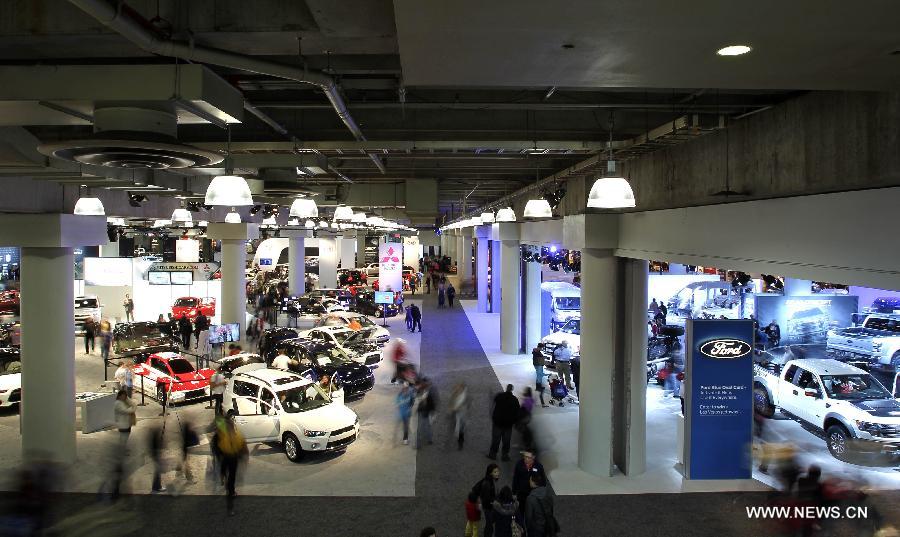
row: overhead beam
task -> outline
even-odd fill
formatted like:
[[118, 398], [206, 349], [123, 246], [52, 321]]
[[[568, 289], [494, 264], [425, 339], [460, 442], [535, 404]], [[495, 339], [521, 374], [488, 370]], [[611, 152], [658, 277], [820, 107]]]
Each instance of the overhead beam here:
[[[400, 151], [411, 150], [450, 150], [455, 149], [512, 150], [519, 151], [524, 150], [541, 154], [543, 149], [554, 150], [582, 150], [595, 151], [605, 149], [608, 143], [597, 141], [560, 140], [437, 140], [433, 141], [421, 140], [380, 140], [358, 141], [336, 140], [332, 141], [300, 141], [296, 143], [287, 141], [231, 142], [232, 151], [291, 151], [299, 149], [318, 150], [370, 151], [383, 149]], [[223, 142], [186, 142], [203, 149], [225, 151], [227, 143]]]

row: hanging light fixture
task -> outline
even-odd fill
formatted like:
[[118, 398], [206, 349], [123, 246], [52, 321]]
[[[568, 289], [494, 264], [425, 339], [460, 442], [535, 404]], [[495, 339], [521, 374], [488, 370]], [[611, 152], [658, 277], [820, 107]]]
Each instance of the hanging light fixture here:
[[373, 216], [366, 219], [366, 224], [372, 227], [378, 228], [384, 226], [384, 221], [381, 217], [377, 216]]
[[364, 212], [360, 211], [361, 212], [354, 212], [351, 219], [351, 222], [355, 224], [364, 223], [366, 222], [366, 216]]
[[290, 218], [288, 221], [287, 225], [290, 226], [299, 226], [300, 224], [299, 219], [297, 218]]
[[328, 222], [324, 220], [321, 220], [319, 223], [319, 227], [324, 229], [328, 227]]
[[606, 175], [597, 179], [589, 192], [587, 203], [587, 208], [614, 209], [636, 207], [635, 198], [630, 184], [627, 179], [616, 174], [616, 163], [613, 158], [612, 141], [614, 121], [614, 114], [611, 111], [609, 125], [608, 158]]
[[76, 202], [73, 213], [77, 215], [105, 216], [105, 209], [100, 199], [95, 197], [81, 197]]
[[261, 225], [275, 227], [277, 227], [277, 223], [276, 218], [275, 216], [271, 216], [264, 218], [261, 223]]
[[171, 220], [162, 219], [158, 219], [156, 220], [155, 220], [152, 227], [154, 228], [158, 228], [170, 226], [172, 224]]
[[225, 223], [240, 223], [242, 222], [240, 214], [233, 210], [227, 214], [225, 218]]
[[516, 216], [514, 210], [509, 207], [498, 210], [495, 218], [495, 222], [516, 222]]
[[305, 228], [310, 229], [314, 228], [316, 227], [316, 223], [312, 220], [311, 219], [307, 219], [305, 222]]
[[221, 175], [214, 178], [208, 187], [205, 196], [205, 205], [237, 207], [238, 206], [249, 206], [253, 205], [253, 201], [249, 186], [244, 178], [236, 175]]
[[313, 199], [299, 198], [294, 200], [290, 209], [290, 216], [303, 219], [316, 218], [318, 217], [318, 207]]
[[473, 226], [479, 226], [483, 224], [483, 220], [479, 215], [478, 217], [474, 217], [470, 219], [470, 225]]
[[174, 224], [178, 225], [182, 225], [186, 227], [193, 227], [193, 220], [192, 215], [187, 209], [183, 208], [177, 208], [172, 212], [171, 220]]
[[552, 218], [552, 211], [548, 201], [544, 199], [531, 199], [526, 204], [523, 214], [523, 218]]
[[337, 222], [342, 221], [350, 221], [352, 218], [354, 213], [351, 207], [343, 205], [339, 205], [335, 210], [333, 217], [333, 220]]
[[480, 217], [482, 221], [483, 224], [493, 223], [495, 218], [493, 212], [489, 211], [482, 213]]

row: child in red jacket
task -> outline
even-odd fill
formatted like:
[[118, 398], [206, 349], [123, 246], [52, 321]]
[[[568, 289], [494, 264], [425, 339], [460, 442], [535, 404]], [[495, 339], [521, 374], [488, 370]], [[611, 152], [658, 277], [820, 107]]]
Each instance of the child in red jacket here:
[[478, 532], [479, 522], [481, 518], [481, 514], [479, 506], [479, 498], [477, 492], [471, 491], [465, 503], [466, 518], [465, 537], [478, 537]]

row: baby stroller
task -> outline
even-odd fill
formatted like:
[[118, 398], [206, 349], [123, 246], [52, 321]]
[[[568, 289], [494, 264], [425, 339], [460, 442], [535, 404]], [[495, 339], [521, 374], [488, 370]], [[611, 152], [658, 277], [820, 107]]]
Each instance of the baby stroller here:
[[557, 405], [560, 407], [564, 407], [565, 403], [577, 404], [578, 402], [577, 398], [569, 394], [565, 384], [556, 373], [549, 376], [550, 398], [549, 404], [553, 405]]

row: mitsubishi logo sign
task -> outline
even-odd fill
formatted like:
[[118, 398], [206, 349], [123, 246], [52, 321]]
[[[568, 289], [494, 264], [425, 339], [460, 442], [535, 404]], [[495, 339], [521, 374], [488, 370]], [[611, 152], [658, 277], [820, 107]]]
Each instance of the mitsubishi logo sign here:
[[400, 259], [396, 255], [395, 251], [393, 247], [389, 247], [384, 257], [382, 257], [381, 262], [384, 263], [390, 262], [399, 263]]
[[699, 349], [702, 354], [710, 358], [721, 359], [731, 359], [743, 357], [752, 351], [751, 345], [743, 341], [735, 339], [715, 339], [707, 342], [701, 345]]

